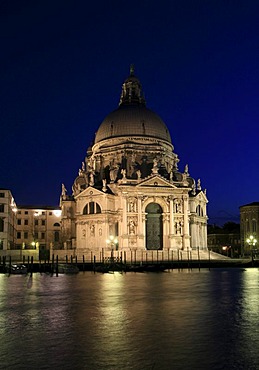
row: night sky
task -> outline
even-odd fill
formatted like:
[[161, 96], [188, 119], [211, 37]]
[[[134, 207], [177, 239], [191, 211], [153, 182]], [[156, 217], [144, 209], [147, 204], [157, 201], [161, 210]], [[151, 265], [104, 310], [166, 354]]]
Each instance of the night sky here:
[[259, 169], [258, 142], [259, 104], [259, 0], [218, 0], [118, 1], [14, 0], [1, 0], [0, 5], [0, 101], [1, 153], [0, 188], [10, 188], [17, 204], [58, 205], [62, 182], [71, 194], [71, 187], [96, 131], [106, 115], [118, 107], [122, 84], [128, 76], [131, 62], [135, 65], [135, 73], [142, 85], [148, 107], [157, 113], [169, 128], [175, 150], [179, 157], [179, 170], [183, 172], [185, 164], [189, 165], [190, 175], [196, 179], [201, 178], [202, 188], [207, 188], [209, 223], [221, 224], [230, 220], [239, 223], [239, 206], [259, 200]]

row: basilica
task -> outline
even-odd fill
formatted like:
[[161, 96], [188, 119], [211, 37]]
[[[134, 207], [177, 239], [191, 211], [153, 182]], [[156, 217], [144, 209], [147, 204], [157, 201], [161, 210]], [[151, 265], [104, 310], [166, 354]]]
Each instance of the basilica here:
[[184, 168], [182, 173], [178, 168], [179, 157], [174, 151], [169, 130], [161, 118], [154, 112], [147, 108], [140, 81], [136, 76], [132, 65], [129, 77], [123, 82], [118, 108], [107, 115], [100, 125], [96, 133], [94, 141], [87, 149], [85, 158], [74, 181], [70, 194], [63, 183], [60, 199], [61, 217], [61, 230], [65, 249], [75, 248], [76, 253], [85, 253], [90, 251], [111, 250], [125, 251], [172, 250], [207, 249], [207, 203], [206, 190], [202, 190], [200, 179], [195, 180], [189, 173], [188, 164]]

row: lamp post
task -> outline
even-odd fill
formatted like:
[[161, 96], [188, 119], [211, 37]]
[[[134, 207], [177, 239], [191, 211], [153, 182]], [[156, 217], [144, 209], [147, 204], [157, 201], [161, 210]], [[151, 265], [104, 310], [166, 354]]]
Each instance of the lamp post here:
[[110, 234], [109, 239], [106, 240], [107, 245], [111, 247], [112, 251], [115, 249], [116, 250], [118, 250], [118, 241], [117, 237], [116, 237], [112, 235], [111, 236]]
[[252, 235], [250, 235], [246, 240], [246, 241], [248, 244], [249, 245], [251, 254], [252, 254], [252, 250], [251, 250], [254, 246], [255, 248], [256, 242], [257, 244], [257, 239]]

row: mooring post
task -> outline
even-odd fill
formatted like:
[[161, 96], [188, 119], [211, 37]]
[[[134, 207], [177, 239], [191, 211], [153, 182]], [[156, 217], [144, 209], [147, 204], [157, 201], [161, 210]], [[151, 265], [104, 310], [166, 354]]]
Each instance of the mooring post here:
[[54, 254], [52, 254], [52, 259], [51, 270], [51, 274], [53, 274], [54, 270]]
[[85, 271], [85, 256], [83, 254], [83, 271]]
[[33, 270], [33, 256], [31, 256], [31, 264], [30, 271], [30, 275], [32, 278]]
[[96, 267], [95, 263], [96, 265], [96, 258], [94, 254], [93, 259], [93, 270], [95, 274]]
[[41, 264], [42, 266], [41, 262], [41, 258], [39, 256], [39, 271], [41, 274]]
[[58, 255], [56, 255], [56, 276], [58, 276]]

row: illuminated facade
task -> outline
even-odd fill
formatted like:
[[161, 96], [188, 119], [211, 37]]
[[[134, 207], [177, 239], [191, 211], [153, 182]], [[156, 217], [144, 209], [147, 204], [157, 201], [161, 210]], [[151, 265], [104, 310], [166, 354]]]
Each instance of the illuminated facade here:
[[26, 206], [19, 206], [17, 209], [17, 226], [16, 249], [37, 249], [41, 250], [60, 249], [62, 245], [60, 218], [61, 218], [61, 214], [60, 210], [53, 207], [45, 206], [46, 207]]
[[[33, 206], [22, 206], [16, 205], [11, 191], [7, 189], [0, 189], [0, 248], [3, 252], [0, 255], [6, 255], [6, 250], [8, 255], [15, 255], [15, 253], [10, 251], [34, 250], [36, 252], [35, 257], [39, 256], [38, 251], [54, 250], [63, 248], [63, 242], [61, 232], [61, 226], [60, 222], [61, 216], [61, 210], [54, 207], [46, 206], [41, 207]], [[44, 257], [44, 252], [42, 252], [42, 256]]]
[[259, 202], [253, 202], [239, 207], [240, 211], [240, 224], [241, 244], [242, 250], [244, 254], [251, 254], [251, 250], [258, 248], [259, 234]]
[[123, 83], [119, 107], [108, 115], [101, 124], [96, 134], [94, 144], [88, 148], [85, 159], [74, 182], [70, 196], [63, 184], [60, 200], [60, 206], [62, 211], [61, 226], [65, 249], [74, 247], [77, 253], [104, 249], [109, 250], [114, 249], [122, 251], [137, 250], [173, 250], [193, 248], [207, 249], [207, 202], [206, 191], [202, 191], [200, 179], [196, 181], [189, 174], [188, 164], [182, 173], [178, 168], [179, 160], [172, 144], [170, 134], [165, 124], [158, 115], [146, 107], [140, 82], [135, 76], [131, 67], [130, 75]]
[[17, 208], [14, 199], [10, 190], [6, 189], [0, 189], [0, 250], [14, 249], [16, 244], [16, 216]]

